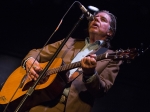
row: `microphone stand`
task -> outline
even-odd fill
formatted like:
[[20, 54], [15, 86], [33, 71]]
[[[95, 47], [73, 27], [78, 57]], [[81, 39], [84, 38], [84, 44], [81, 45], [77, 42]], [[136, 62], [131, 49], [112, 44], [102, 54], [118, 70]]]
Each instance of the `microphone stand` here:
[[58, 54], [65, 44], [70, 37], [70, 36], [75, 29], [84, 17], [84, 14], [82, 14], [77, 22], [72, 29], [68, 35], [64, 40], [55, 53], [52, 57], [51, 59], [43, 70], [42, 73], [40, 73], [39, 77], [37, 79], [34, 83], [33, 86], [30, 87], [25, 95], [18, 106], [14, 112], [19, 112], [19, 111], [28, 97], [28, 96], [32, 96], [30, 95], [34, 92], [35, 88], [40, 80], [44, 75], [46, 71], [47, 71], [49, 67], [52, 63]]

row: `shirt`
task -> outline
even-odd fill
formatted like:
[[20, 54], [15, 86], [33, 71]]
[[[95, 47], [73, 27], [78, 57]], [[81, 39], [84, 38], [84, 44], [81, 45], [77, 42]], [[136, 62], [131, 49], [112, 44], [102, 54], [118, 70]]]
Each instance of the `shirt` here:
[[[89, 42], [89, 38], [86, 38], [85, 41], [85, 45], [83, 49], [78, 53], [72, 61], [71, 63], [73, 63], [79, 61], [90, 53], [94, 50], [97, 50], [95, 49], [99, 48], [100, 44], [101, 46], [104, 41], [103, 40], [99, 40], [94, 43], [90, 44]], [[73, 68], [75, 69], [70, 70], [69, 78], [77, 69], [77, 68]]]

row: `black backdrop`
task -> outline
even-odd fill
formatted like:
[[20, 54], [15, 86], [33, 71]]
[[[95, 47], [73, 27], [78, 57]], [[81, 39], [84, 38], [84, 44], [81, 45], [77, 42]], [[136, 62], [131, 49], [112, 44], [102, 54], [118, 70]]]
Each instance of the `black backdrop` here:
[[[11, 73], [19, 66], [20, 66], [21, 60], [27, 53], [30, 49], [42, 47], [55, 29], [63, 16], [73, 2], [73, 0], [14, 0], [6, 0], [0, 2], [0, 70], [0, 83], [4, 82]], [[149, 74], [150, 53], [149, 48], [146, 52], [137, 57], [129, 64], [124, 63], [121, 67], [120, 72], [113, 87], [104, 98], [98, 99], [96, 101], [93, 110], [96, 112], [102, 111], [103, 112], [125, 112], [129, 111], [136, 112], [146, 112], [150, 111], [149, 107], [150, 103], [150, 96], [149, 98], [150, 88]], [[101, 10], [105, 9], [111, 12], [116, 15], [117, 19], [117, 32], [115, 37], [112, 42], [114, 49], [141, 48], [146, 49], [150, 44], [149, 38], [150, 14], [150, 6], [147, 0], [100, 0], [102, 1], [95, 0], [89, 1], [79, 0], [86, 8], [89, 4], [97, 7]], [[75, 4], [68, 13], [65, 17], [59, 29], [52, 38], [49, 43], [59, 40], [66, 37], [73, 27], [79, 18], [82, 13], [78, 6]], [[72, 35], [74, 37], [82, 38], [86, 36], [85, 30], [87, 26], [87, 20], [84, 18]]]

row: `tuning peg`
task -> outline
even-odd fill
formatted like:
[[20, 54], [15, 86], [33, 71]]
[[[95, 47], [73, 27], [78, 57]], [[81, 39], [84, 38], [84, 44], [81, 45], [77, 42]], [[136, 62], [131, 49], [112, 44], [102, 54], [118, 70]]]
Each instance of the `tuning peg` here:
[[150, 44], [144, 51], [143, 53], [150, 49]]
[[122, 59], [125, 57], [121, 55], [119, 58]]
[[118, 50], [114, 51], [117, 53], [120, 51]]
[[120, 48], [121, 49], [115, 51], [117, 52], [115, 53], [124, 52], [124, 50]]
[[118, 59], [118, 56], [116, 55], [115, 54], [114, 59]]
[[124, 50], [120, 48], [119, 51], [123, 52]]
[[129, 58], [129, 55], [125, 55], [126, 58]]
[[145, 45], [142, 43], [141, 42], [140, 47], [138, 50], [138, 56], [139, 56], [144, 53], [143, 46]]
[[130, 52], [131, 51], [128, 47], [127, 51]]

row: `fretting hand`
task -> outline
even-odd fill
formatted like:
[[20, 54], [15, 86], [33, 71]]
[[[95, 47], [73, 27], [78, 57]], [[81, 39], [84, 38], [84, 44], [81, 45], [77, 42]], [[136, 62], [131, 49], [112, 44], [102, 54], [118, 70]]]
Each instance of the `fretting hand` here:
[[83, 71], [83, 75], [90, 76], [94, 74], [95, 72], [95, 70], [97, 63], [95, 59], [96, 58], [96, 54], [91, 54], [93, 55], [90, 55], [86, 57], [84, 57], [81, 61], [81, 66]]

